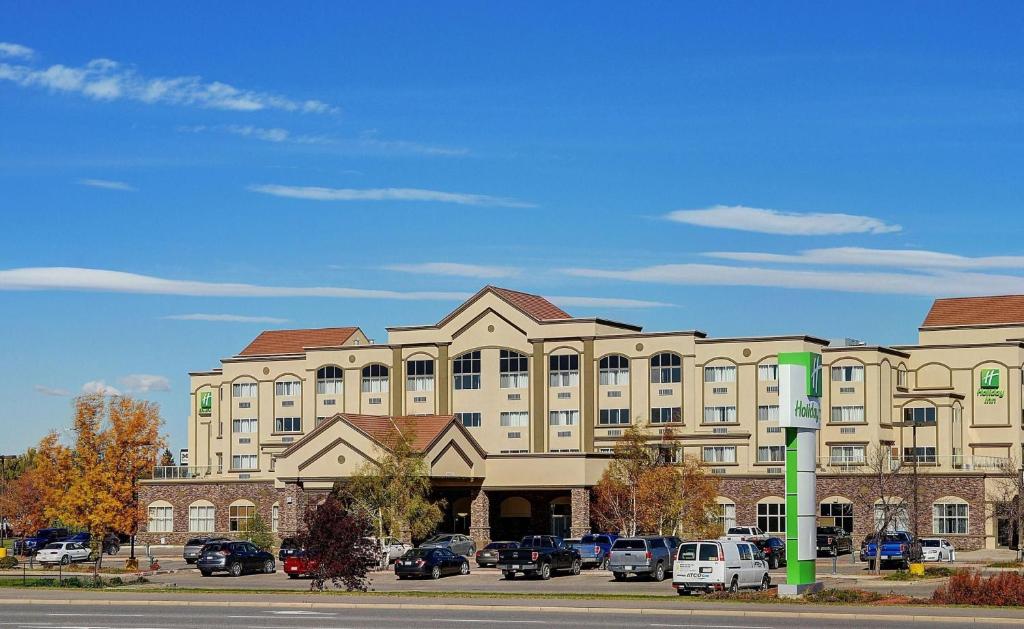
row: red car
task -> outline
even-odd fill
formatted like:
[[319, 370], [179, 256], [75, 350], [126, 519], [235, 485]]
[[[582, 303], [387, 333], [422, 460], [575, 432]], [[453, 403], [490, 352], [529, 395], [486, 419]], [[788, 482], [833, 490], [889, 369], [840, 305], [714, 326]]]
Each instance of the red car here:
[[317, 560], [308, 558], [304, 553], [286, 557], [284, 564], [284, 571], [289, 577], [294, 579], [303, 576], [310, 576], [313, 571], [317, 569]]

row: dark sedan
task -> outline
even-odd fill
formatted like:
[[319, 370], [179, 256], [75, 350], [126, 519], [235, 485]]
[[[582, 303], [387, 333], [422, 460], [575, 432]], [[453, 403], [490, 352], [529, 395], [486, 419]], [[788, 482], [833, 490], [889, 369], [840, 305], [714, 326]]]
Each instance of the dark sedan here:
[[769, 569], [775, 569], [786, 565], [786, 544], [781, 538], [772, 536], [773, 537], [767, 537], [757, 541], [756, 544], [763, 554], [768, 565]]
[[261, 550], [251, 543], [242, 541], [218, 542], [205, 545], [200, 554], [197, 564], [202, 576], [206, 577], [215, 572], [226, 572], [230, 575], [236, 577], [248, 572], [274, 573], [275, 569], [274, 557], [271, 553]]
[[455, 554], [445, 548], [417, 548], [407, 552], [395, 562], [395, 574], [401, 579], [412, 577], [428, 577], [437, 579], [444, 575], [453, 574], [469, 574], [470, 568], [468, 560], [464, 557]]
[[477, 551], [475, 559], [478, 567], [493, 567], [497, 565], [498, 555], [498, 550], [513, 548], [517, 548], [519, 544], [514, 541], [496, 541], [488, 544], [482, 549]]

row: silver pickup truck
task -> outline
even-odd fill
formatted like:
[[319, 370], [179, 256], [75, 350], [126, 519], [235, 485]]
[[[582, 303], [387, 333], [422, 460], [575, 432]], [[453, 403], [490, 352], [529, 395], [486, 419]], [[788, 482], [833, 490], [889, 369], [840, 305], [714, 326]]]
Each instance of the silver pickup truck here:
[[646, 536], [644, 537], [618, 538], [611, 548], [608, 569], [612, 571], [614, 579], [618, 581], [624, 580], [629, 574], [645, 575], [656, 581], [662, 581], [672, 570], [675, 551], [678, 546], [678, 539], [660, 536]]

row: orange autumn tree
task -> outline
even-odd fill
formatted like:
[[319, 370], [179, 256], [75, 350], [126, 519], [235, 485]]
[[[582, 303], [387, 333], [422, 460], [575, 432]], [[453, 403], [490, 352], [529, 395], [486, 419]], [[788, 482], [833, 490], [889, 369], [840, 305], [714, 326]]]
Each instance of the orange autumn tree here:
[[44, 527], [49, 523], [44, 512], [43, 503], [39, 498], [39, 492], [37, 486], [38, 472], [33, 468], [29, 468], [18, 477], [13, 480], [7, 481], [5, 492], [0, 495], [0, 513], [8, 520], [13, 532], [27, 534]]

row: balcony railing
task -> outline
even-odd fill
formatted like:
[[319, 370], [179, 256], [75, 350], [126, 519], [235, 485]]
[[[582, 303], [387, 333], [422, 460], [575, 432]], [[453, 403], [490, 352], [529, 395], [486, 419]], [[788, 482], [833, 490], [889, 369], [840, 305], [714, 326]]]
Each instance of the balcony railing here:
[[[934, 455], [922, 454], [917, 456], [917, 464], [919, 468], [940, 468], [960, 470], [984, 470], [989, 471], [1002, 469], [1009, 461], [1003, 457], [956, 455]], [[830, 456], [818, 457], [817, 462], [818, 469], [847, 471], [852, 472], [867, 472], [866, 457], [854, 455], [855, 456]], [[904, 472], [913, 469], [915, 456], [910, 455], [902, 458], [892, 457], [888, 459], [889, 470], [896, 470], [902, 465]]]
[[171, 480], [200, 478], [222, 473], [222, 466], [155, 466], [153, 473], [153, 479], [160, 480]]

